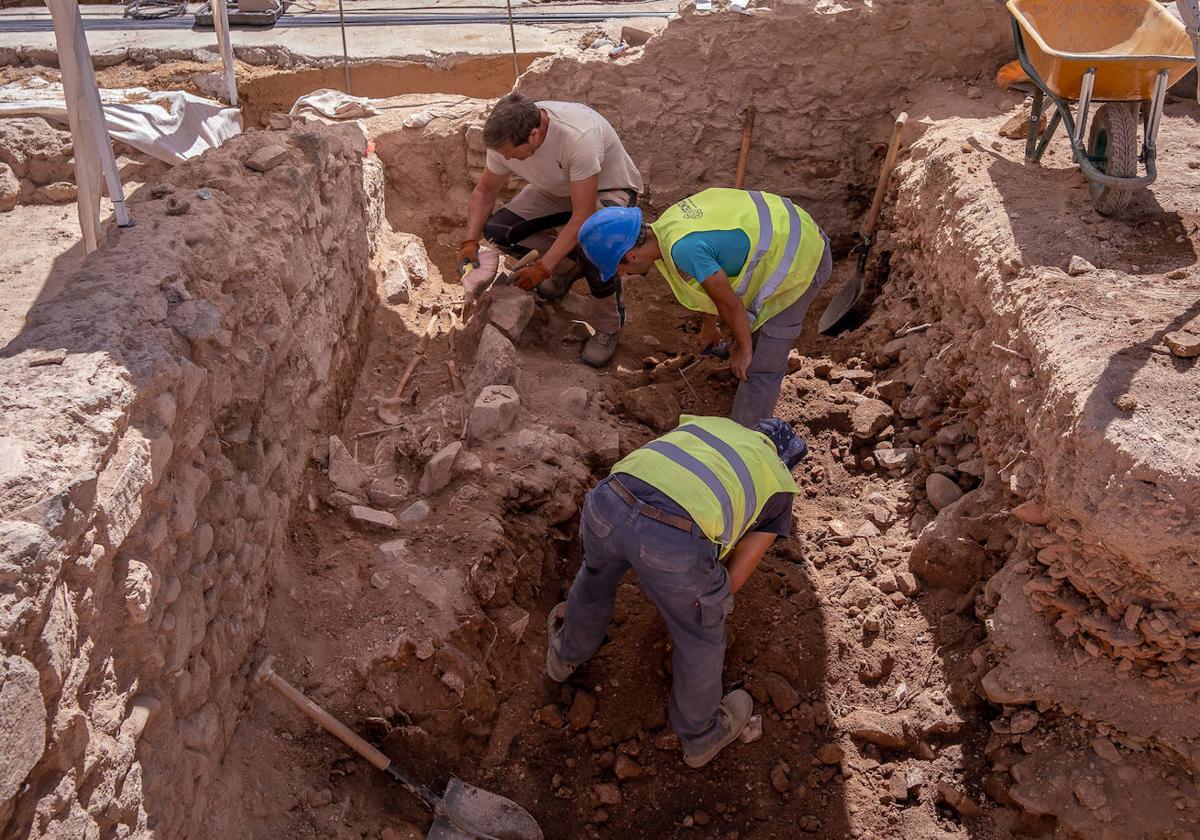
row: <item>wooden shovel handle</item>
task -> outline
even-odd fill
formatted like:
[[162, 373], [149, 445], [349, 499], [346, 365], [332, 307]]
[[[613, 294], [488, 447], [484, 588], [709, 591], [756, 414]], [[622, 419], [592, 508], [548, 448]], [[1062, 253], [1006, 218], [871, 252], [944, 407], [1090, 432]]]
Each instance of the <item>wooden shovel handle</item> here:
[[755, 109], [753, 105], [749, 105], [745, 110], [745, 114], [741, 144], [735, 177], [735, 188], [740, 190], [744, 188], [745, 178], [751, 142], [751, 138], [755, 116]]
[[909, 118], [907, 112], [902, 112], [895, 121], [886, 156], [880, 171], [879, 179], [872, 203], [860, 229], [860, 233], [864, 241], [869, 239], [873, 236], [892, 171], [895, 165], [903, 131]]
[[255, 680], [274, 689], [304, 714], [380, 770], [386, 771], [391, 763], [389, 758], [371, 745], [277, 674], [272, 670], [273, 658], [269, 656], [260, 666], [255, 675]]

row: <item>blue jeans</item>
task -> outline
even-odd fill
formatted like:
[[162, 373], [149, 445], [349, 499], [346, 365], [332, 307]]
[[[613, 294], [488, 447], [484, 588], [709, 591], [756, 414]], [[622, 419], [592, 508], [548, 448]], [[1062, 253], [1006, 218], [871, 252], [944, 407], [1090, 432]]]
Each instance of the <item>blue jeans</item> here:
[[751, 427], [760, 420], [774, 416], [783, 378], [787, 373], [789, 352], [802, 331], [806, 313], [812, 301], [832, 274], [832, 259], [827, 237], [821, 232], [825, 245], [824, 253], [809, 287], [801, 297], [787, 308], [768, 319], [752, 336], [753, 352], [746, 379], [738, 384], [730, 418], [745, 426]]
[[628, 568], [633, 568], [645, 593], [663, 615], [673, 643], [673, 675], [669, 720], [688, 753], [706, 750], [722, 736], [717, 712], [722, 698], [722, 675], [725, 645], [725, 620], [733, 602], [728, 576], [717, 556], [717, 547], [694, 524], [690, 533], [639, 514], [644, 505], [628, 503], [609, 486], [617, 477], [611, 476], [599, 483], [586, 497], [581, 516], [583, 562], [573, 582], [567, 601], [564, 625], [554, 644], [556, 654], [569, 665], [577, 665], [592, 657], [602, 642], [609, 623], [618, 584]]

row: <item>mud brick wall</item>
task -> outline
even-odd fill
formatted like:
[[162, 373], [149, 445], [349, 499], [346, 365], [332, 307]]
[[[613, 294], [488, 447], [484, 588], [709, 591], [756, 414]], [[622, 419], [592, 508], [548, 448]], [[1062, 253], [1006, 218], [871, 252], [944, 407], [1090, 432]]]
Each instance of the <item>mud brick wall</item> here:
[[646, 180], [651, 204], [660, 209], [702, 188], [733, 185], [742, 132], [742, 109], [753, 103], [756, 112], [746, 186], [782, 193], [804, 205], [833, 237], [850, 234], [868, 204], [894, 117], [907, 106], [907, 93], [934, 79], [952, 79], [961, 91], [965, 79], [991, 85], [990, 75], [1012, 55], [1011, 31], [1004, 8], [990, 0], [838, 0], [756, 0], [749, 16], [730, 11], [696, 13], [692, 2], [682, 4], [679, 16], [643, 48], [614, 61], [602, 49], [538, 60], [520, 79], [520, 90], [534, 98], [582, 101], [596, 108], [613, 124]]
[[[144, 187], [130, 202], [137, 226], [110, 235], [57, 296], [34, 307], [25, 329], [0, 357], [0, 744], [0, 837], [183, 837], [193, 833], [210, 782], [236, 724], [251, 666], [247, 655], [265, 620], [267, 589], [307, 458], [321, 429], [330, 423], [359, 362], [375, 294], [367, 266], [382, 215], [382, 170], [359, 131], [299, 125], [284, 132], [250, 133], [170, 173], [169, 193]], [[254, 172], [243, 163], [255, 150], [276, 164], [266, 172]], [[189, 204], [184, 215], [165, 215], [169, 198]]]

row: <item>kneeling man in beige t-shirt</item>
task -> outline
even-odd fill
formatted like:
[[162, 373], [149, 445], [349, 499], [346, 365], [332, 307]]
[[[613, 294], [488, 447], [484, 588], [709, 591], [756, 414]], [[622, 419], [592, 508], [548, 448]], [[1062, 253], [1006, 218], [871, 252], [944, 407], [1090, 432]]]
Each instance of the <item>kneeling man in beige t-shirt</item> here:
[[[609, 122], [592, 108], [576, 103], [533, 100], [515, 92], [498, 100], [485, 120], [486, 167], [469, 200], [466, 235], [460, 249], [461, 261], [476, 263], [480, 238], [486, 237], [511, 256], [522, 256], [532, 249], [540, 251], [540, 258], [514, 275], [518, 285], [550, 299], [564, 296], [579, 277], [586, 277], [592, 297], [591, 325], [596, 332], [583, 348], [582, 361], [595, 367], [606, 365], [616, 350], [617, 334], [624, 321], [619, 277], [605, 284], [577, 246], [577, 235], [584, 221], [601, 206], [633, 206], [643, 188], [641, 176]], [[512, 173], [527, 183], [511, 201], [493, 213], [498, 195]]]

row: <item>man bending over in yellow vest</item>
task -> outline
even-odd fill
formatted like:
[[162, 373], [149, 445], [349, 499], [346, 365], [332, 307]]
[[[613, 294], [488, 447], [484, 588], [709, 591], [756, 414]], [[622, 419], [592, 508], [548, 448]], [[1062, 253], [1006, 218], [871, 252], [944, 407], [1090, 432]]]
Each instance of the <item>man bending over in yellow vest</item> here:
[[677, 428], [624, 457], [585, 498], [580, 527], [584, 559], [567, 598], [550, 612], [546, 673], [562, 683], [600, 647], [607, 629], [618, 584], [632, 566], [644, 590], [665, 619], [674, 646], [669, 723], [682, 741], [685, 764], [701, 768], [736, 738], [750, 717], [754, 701], [740, 688], [721, 698], [726, 617], [737, 593], [777, 537], [790, 534], [792, 501], [797, 488], [791, 472], [808, 450], [787, 422], [772, 417], [747, 428], [727, 418], [683, 416]]
[[740, 381], [730, 417], [746, 426], [773, 415], [791, 347], [800, 333], [807, 308], [833, 270], [827, 238], [809, 215], [786, 198], [763, 192], [716, 188], [705, 190], [670, 207], [657, 221], [645, 225], [640, 208], [604, 207], [589, 217], [580, 229], [579, 243], [587, 258], [598, 268], [602, 281], [612, 281], [619, 274], [646, 274], [652, 265], [657, 267], [682, 305], [703, 314], [700, 349], [714, 347], [721, 338], [717, 315], [733, 336], [729, 365]]

